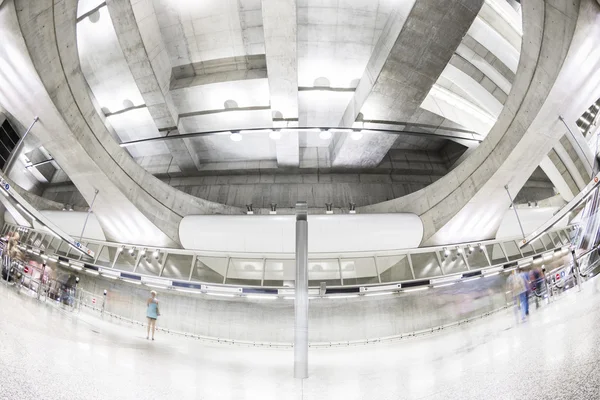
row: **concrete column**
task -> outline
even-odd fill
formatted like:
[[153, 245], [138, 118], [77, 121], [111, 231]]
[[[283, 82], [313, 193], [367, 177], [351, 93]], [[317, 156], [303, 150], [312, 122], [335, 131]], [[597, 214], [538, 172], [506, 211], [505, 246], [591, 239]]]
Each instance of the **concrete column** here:
[[295, 292], [295, 324], [294, 347], [294, 377], [298, 379], [303, 379], [308, 377], [308, 235], [307, 212], [307, 202], [298, 202], [296, 205], [296, 269]]

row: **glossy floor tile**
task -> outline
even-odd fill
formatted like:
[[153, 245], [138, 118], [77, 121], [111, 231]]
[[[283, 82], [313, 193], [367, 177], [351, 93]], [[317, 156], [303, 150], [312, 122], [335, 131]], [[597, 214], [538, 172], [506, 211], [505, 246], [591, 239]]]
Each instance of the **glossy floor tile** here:
[[600, 349], [597, 342], [600, 337], [600, 280], [585, 282], [582, 292], [564, 293], [560, 299], [533, 311], [528, 321], [518, 324], [511, 309], [476, 322], [435, 334], [393, 343], [329, 349], [311, 349], [309, 356], [309, 378], [303, 381], [293, 379], [293, 351], [205, 343], [184, 337], [158, 333], [156, 342], [146, 341], [144, 329], [123, 323], [110, 322], [84, 313], [73, 313], [39, 302], [0, 284], [0, 399], [336, 399], [572, 399], [600, 399]]

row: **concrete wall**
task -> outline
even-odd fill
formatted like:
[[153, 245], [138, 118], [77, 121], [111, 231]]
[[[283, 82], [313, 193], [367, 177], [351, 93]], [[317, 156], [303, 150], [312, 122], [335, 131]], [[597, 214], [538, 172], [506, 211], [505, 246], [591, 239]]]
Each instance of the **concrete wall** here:
[[[310, 301], [309, 316], [309, 342], [345, 341], [373, 339], [431, 328], [488, 312], [506, 305], [505, 276], [497, 276], [420, 292], [382, 296], [341, 299], [314, 299]], [[266, 342], [293, 343], [294, 308], [292, 299], [260, 300], [237, 298], [220, 298], [203, 295], [195, 295], [157, 289], [161, 314], [157, 326], [173, 330], [218, 338]], [[97, 305], [102, 301], [104, 289], [108, 290], [106, 310], [134, 320], [145, 321], [145, 303], [149, 295], [150, 288], [81, 274], [80, 288], [93, 294], [84, 297], [84, 301], [91, 305], [91, 299], [96, 297]]]
[[[306, 200], [310, 208], [324, 208], [326, 203], [331, 203], [336, 207], [346, 208], [350, 202], [360, 206], [378, 203], [399, 197], [420, 190], [445, 175], [449, 169], [464, 151], [465, 147], [453, 142], [449, 143], [438, 151], [423, 151], [400, 149], [392, 149], [377, 168], [364, 169], [359, 172], [337, 171], [326, 168], [303, 168], [278, 172], [259, 170], [215, 171], [204, 176], [163, 178], [164, 182], [179, 190], [196, 197], [214, 202], [242, 208], [251, 203], [255, 209], [262, 208], [269, 209], [271, 203], [278, 204], [278, 209], [293, 208], [298, 200]], [[48, 186], [43, 193], [43, 197], [63, 204], [86, 205], [85, 201], [73, 185], [61, 184]]]

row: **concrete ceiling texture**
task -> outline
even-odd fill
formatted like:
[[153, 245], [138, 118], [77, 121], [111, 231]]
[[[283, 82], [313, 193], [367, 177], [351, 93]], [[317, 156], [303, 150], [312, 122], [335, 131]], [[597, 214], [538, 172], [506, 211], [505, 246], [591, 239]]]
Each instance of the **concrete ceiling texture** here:
[[[316, 159], [320, 170], [358, 170], [378, 167], [392, 149], [407, 147], [417, 151], [441, 151], [450, 141], [470, 149], [483, 140], [499, 116], [514, 79], [522, 37], [520, 9], [503, 0], [462, 0], [425, 2], [412, 0], [185, 0], [80, 0], [78, 4], [77, 41], [81, 70], [116, 138], [139, 164], [152, 173], [173, 176], [193, 176], [211, 170], [244, 170], [261, 162], [272, 170], [300, 171]], [[345, 128], [350, 130], [293, 129], [304, 128]], [[181, 139], [160, 140], [184, 134]]]
[[[249, 203], [267, 213], [273, 203], [288, 213], [298, 199], [307, 199], [312, 208], [355, 206], [359, 212], [414, 212], [423, 219], [428, 244], [492, 236], [508, 204], [505, 187], [522, 202], [537, 202], [557, 194], [566, 202], [585, 186], [592, 173], [593, 161], [587, 131], [576, 122], [588, 110], [587, 120], [592, 127], [597, 110], [589, 106], [600, 97], [598, 70], [600, 31], [593, 22], [600, 14], [596, 1], [586, 0], [576, 3], [535, 0], [522, 6], [513, 0], [90, 0], [38, 1], [14, 0], [0, 9], [6, 33], [15, 39], [0, 45], [8, 71], [0, 75], [0, 104], [24, 127], [33, 113], [41, 119], [32, 132], [39, 145], [25, 144], [21, 161], [35, 179], [43, 183], [45, 199], [79, 205], [72, 193], [89, 203], [99, 189], [95, 211], [113, 239], [141, 242], [147, 234], [127, 228], [142, 225], [153, 232], [153, 243], [178, 244], [178, 224], [187, 214], [241, 214]], [[10, 92], [14, 80], [30, 83], [34, 90]], [[71, 180], [74, 190], [56, 184]]]

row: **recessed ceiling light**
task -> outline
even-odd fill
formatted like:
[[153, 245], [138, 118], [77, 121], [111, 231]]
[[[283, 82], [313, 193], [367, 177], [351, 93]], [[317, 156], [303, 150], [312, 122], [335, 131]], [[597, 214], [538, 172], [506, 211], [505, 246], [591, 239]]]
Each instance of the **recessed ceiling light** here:
[[353, 141], [354, 140], [359, 140], [363, 137], [363, 133], [361, 132], [352, 132], [350, 135]]
[[326, 130], [324, 130], [319, 133], [319, 135], [320, 139], [325, 140], [331, 139], [332, 135], [332, 133]]
[[281, 132], [277, 130], [274, 130], [269, 133], [269, 137], [274, 140], [279, 140], [281, 137]]
[[233, 141], [238, 142], [242, 140], [242, 135], [240, 133], [234, 132], [236, 133], [231, 133], [230, 138]]

